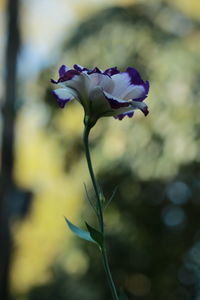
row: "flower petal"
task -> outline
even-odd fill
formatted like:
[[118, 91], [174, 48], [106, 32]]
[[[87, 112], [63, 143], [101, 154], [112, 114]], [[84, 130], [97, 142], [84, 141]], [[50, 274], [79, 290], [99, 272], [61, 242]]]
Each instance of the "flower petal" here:
[[70, 68], [65, 65], [62, 65], [59, 70], [58, 73], [59, 71], [59, 77], [63, 77], [65, 74], [69, 69]]
[[89, 74], [89, 77], [91, 81], [90, 89], [91, 87], [91, 89], [95, 87], [96, 86], [100, 86], [107, 92], [111, 93], [113, 89], [114, 85], [114, 83], [110, 77], [108, 75], [96, 73], [91, 73], [93, 74]]
[[89, 109], [90, 105], [89, 100], [89, 95], [91, 88], [91, 81], [89, 77], [90, 76], [83, 72], [81, 73], [78, 74], [80, 75], [75, 76], [70, 80], [63, 82], [59, 83], [59, 85], [63, 87], [67, 87], [74, 90], [77, 94], [77, 99], [83, 106], [86, 113], [89, 113]]
[[79, 71], [73, 70], [67, 70], [69, 71], [65, 72], [63, 76], [59, 78], [58, 82], [62, 82], [70, 80], [76, 75], [79, 75], [80, 73]]
[[89, 71], [90, 70], [78, 64], [74, 64], [74, 66], [73, 66], [75, 70], [81, 72], [85, 71]]
[[126, 116], [130, 117], [129, 118], [133, 117], [134, 113], [134, 112], [136, 109], [140, 109], [144, 114], [146, 116], [147, 116], [149, 112], [148, 110], [148, 106], [143, 102], [137, 101], [133, 101], [131, 105], [132, 106], [127, 109], [130, 109], [126, 111], [121, 113], [114, 116], [115, 118], [121, 120]]
[[123, 108], [121, 107], [126, 107], [130, 106], [132, 102], [130, 101], [125, 100], [115, 97], [114, 96], [110, 94], [105, 91], [103, 91], [103, 92], [109, 103], [111, 107], [111, 108], [116, 109]]
[[126, 73], [129, 75], [130, 81], [131, 84], [138, 85], [144, 84], [144, 82], [141, 77], [140, 73], [134, 68], [130, 67], [129, 66], [126, 70]]
[[[141, 96], [135, 98], [131, 97], [133, 99], [131, 100], [142, 101], [146, 98], [147, 98], [149, 90], [149, 82], [147, 81], [145, 82], [143, 82], [145, 83], [139, 86], [142, 87], [143, 87], [144, 91], [144, 93], [140, 95]], [[130, 94], [129, 96], [131, 96]], [[142, 92], [142, 89], [141, 90]]]
[[57, 89], [52, 91], [53, 94], [56, 98], [58, 103], [61, 108], [64, 108], [65, 104], [70, 101], [77, 97], [77, 95], [75, 91], [71, 89], [67, 88], [59, 88]]
[[104, 93], [103, 89], [99, 86], [96, 86], [95, 88], [90, 91], [90, 95], [89, 96], [91, 107], [90, 107], [92, 114], [93, 117], [97, 117], [98, 118], [102, 116], [105, 116], [112, 115], [112, 110], [109, 103], [104, 94]]
[[138, 101], [134, 100], [136, 101], [132, 101], [131, 107], [135, 110], [135, 109], [139, 109], [143, 112], [145, 116], [147, 116], [149, 112], [148, 109], [148, 107], [145, 102]]
[[145, 113], [146, 105], [146, 104], [142, 102], [132, 101], [125, 101], [121, 99], [115, 98], [114, 98], [109, 94], [104, 91], [103, 91], [101, 87], [97, 87], [95, 88], [94, 88], [90, 95], [91, 101], [92, 114], [96, 116], [97, 116], [97, 118], [104, 116], [113, 116], [117, 118], [123, 118], [126, 114], [130, 117], [132, 117], [135, 109], [140, 109], [144, 111]]
[[113, 68], [109, 68], [104, 71], [104, 74], [111, 76], [112, 76], [121, 72], [116, 68], [118, 67], [111, 67]]
[[131, 67], [128, 67], [125, 73], [127, 73], [129, 77], [129, 82], [130, 84], [121, 96], [121, 98], [126, 99], [131, 99], [139, 101], [143, 101], [147, 96], [149, 91], [149, 83], [148, 81], [144, 82], [141, 77], [138, 71], [135, 69]]
[[146, 99], [147, 94], [145, 89], [143, 85], [131, 85], [126, 89], [128, 90], [124, 91], [123, 99], [129, 100], [130, 99], [138, 99], [143, 98], [144, 100], [144, 95]]
[[88, 74], [97, 73], [102, 74], [102, 71], [97, 67], [96, 67], [93, 69], [88, 71]]
[[149, 81], [145, 81], [144, 85], [143, 85], [145, 89], [146, 94], [148, 94], [150, 86]]
[[113, 96], [117, 97], [118, 98], [122, 98], [122, 96], [125, 90], [129, 87], [130, 83], [130, 78], [128, 73], [124, 72], [116, 74], [111, 77], [114, 83], [113, 93], [112, 91]]
[[130, 117], [129, 118], [133, 117], [134, 113], [134, 111], [130, 111], [116, 116], [114, 116], [115, 118], [121, 120], [126, 116]]
[[71, 79], [64, 82], [60, 83], [60, 86], [65, 87], [67, 87], [75, 90], [79, 96], [79, 98], [88, 96], [89, 94], [90, 84], [90, 80], [88, 75], [84, 73], [82, 73], [78, 75], [71, 78]]

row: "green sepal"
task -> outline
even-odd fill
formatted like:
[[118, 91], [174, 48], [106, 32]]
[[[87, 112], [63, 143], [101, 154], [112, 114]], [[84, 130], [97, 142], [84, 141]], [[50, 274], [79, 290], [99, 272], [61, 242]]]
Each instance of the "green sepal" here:
[[65, 220], [69, 228], [74, 234], [83, 239], [94, 243], [96, 242], [92, 237], [90, 233], [91, 232], [88, 232], [84, 230], [81, 229], [72, 223], [65, 217]]
[[86, 222], [85, 223], [90, 234], [92, 239], [100, 246], [101, 249], [103, 246], [104, 241], [103, 234], [101, 232], [96, 229], [92, 227]]

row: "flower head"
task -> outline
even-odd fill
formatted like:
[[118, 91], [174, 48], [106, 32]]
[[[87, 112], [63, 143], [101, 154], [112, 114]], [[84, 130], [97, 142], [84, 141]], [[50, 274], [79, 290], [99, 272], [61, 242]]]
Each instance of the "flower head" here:
[[60, 87], [52, 92], [55, 96], [60, 107], [63, 108], [70, 100], [77, 99], [82, 104], [86, 116], [95, 123], [100, 117], [107, 116], [112, 116], [120, 120], [122, 120], [125, 116], [132, 117], [136, 109], [140, 109], [144, 113], [145, 117], [148, 113], [148, 106], [142, 101], [147, 97], [149, 90], [149, 81], [143, 81], [138, 71], [132, 67], [128, 67], [125, 72], [120, 72], [116, 66], [103, 71], [96, 67], [92, 71], [86, 68], [76, 64], [71, 69], [64, 65], [61, 66], [59, 70], [59, 80], [51, 80], [53, 84], [57, 84]]

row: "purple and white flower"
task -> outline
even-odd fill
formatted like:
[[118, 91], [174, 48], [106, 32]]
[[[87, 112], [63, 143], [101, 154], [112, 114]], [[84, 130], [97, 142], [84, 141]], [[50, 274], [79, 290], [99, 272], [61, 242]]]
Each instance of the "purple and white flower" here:
[[60, 107], [63, 108], [65, 104], [74, 99], [77, 99], [82, 105], [85, 111], [85, 115], [95, 122], [101, 117], [106, 116], [112, 116], [120, 120], [122, 120], [125, 116], [132, 117], [136, 109], [140, 109], [144, 113], [145, 117], [148, 113], [148, 106], [142, 101], [148, 96], [149, 88], [149, 81], [143, 81], [138, 71], [132, 67], [128, 67], [125, 72], [120, 72], [116, 66], [103, 71], [96, 67], [92, 71], [86, 68], [76, 64], [71, 69], [64, 65], [61, 66], [59, 70], [59, 80], [51, 80], [53, 84], [57, 84], [60, 87], [52, 92], [55, 96]]

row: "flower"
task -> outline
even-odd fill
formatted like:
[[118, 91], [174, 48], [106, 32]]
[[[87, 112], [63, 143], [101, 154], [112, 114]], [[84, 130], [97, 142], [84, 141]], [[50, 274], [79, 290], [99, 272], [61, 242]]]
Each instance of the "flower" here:
[[52, 92], [55, 96], [60, 107], [63, 108], [70, 100], [77, 99], [82, 104], [86, 116], [95, 123], [100, 117], [107, 116], [112, 116], [120, 120], [122, 120], [125, 116], [132, 117], [136, 109], [140, 109], [144, 113], [145, 117], [148, 113], [148, 106], [142, 101], [147, 97], [149, 90], [149, 81], [143, 81], [138, 71], [132, 67], [128, 67], [125, 72], [120, 72], [116, 66], [103, 71], [96, 67], [92, 71], [86, 68], [76, 64], [71, 69], [64, 65], [61, 66], [59, 70], [59, 78], [57, 81], [52, 79], [51, 82], [58, 85], [60, 87]]

